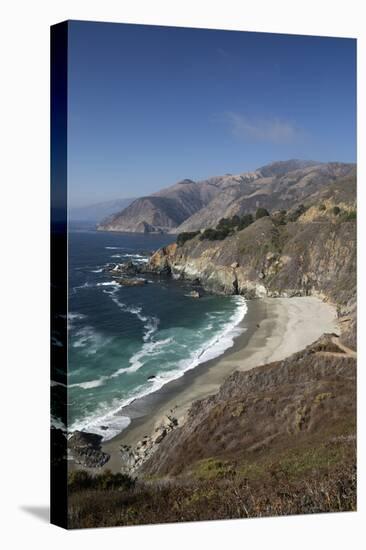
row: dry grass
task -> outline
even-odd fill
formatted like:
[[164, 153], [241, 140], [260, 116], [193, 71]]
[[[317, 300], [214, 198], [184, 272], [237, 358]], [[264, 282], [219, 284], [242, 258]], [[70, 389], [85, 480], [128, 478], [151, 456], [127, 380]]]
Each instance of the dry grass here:
[[315, 473], [301, 480], [290, 481], [274, 473], [268, 480], [253, 482], [240, 475], [229, 471], [226, 477], [210, 479], [203, 481], [196, 480], [166, 481], [138, 484], [132, 490], [90, 491], [74, 492], [69, 499], [69, 528], [102, 527], [124, 525], [135, 525], [174, 522], [229, 519], [347, 511], [356, 511], [356, 471], [354, 466], [350, 464], [334, 470], [327, 475]]

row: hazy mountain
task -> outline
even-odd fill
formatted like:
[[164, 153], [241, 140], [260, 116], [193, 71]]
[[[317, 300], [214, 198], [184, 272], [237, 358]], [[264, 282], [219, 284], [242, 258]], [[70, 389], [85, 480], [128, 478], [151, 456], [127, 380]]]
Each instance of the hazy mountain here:
[[145, 232], [161, 232], [178, 233], [188, 231], [193, 231], [215, 226], [221, 218], [252, 212], [260, 206], [272, 211], [277, 209], [288, 208], [309, 196], [320, 189], [327, 183], [333, 182], [352, 173], [355, 165], [335, 162], [325, 163], [292, 159], [292, 160], [275, 162], [262, 167], [252, 172], [246, 172], [235, 175], [229, 174], [213, 177], [197, 182], [185, 180], [151, 195], [137, 199], [126, 208], [100, 223], [99, 229], [110, 231]]
[[105, 218], [125, 208], [135, 200], [134, 198], [127, 198], [123, 199], [120, 199], [103, 202], [82, 207], [72, 208], [69, 209], [69, 217], [71, 221], [81, 221], [98, 223]]
[[111, 216], [102, 222], [98, 228], [103, 230], [112, 231], [139, 232], [169, 232], [173, 230], [188, 218], [207, 205], [219, 192], [219, 188], [214, 184], [207, 181], [196, 183], [191, 180], [186, 179], [181, 181], [170, 187], [162, 190], [149, 196], [138, 198], [131, 204], [121, 212]]

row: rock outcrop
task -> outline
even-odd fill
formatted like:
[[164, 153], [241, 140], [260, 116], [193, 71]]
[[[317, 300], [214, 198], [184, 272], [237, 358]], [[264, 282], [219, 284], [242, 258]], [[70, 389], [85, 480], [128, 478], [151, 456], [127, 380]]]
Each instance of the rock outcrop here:
[[166, 436], [178, 427], [178, 420], [172, 415], [167, 415], [155, 429], [152, 435], [146, 436], [134, 446], [122, 444], [120, 448], [120, 454], [122, 461], [122, 472], [129, 473], [133, 473], [143, 465], [156, 451], [158, 447], [166, 437]]
[[109, 460], [110, 455], [101, 450], [101, 445], [102, 437], [97, 434], [79, 431], [74, 431], [68, 441], [68, 450], [71, 458], [78, 464], [88, 468], [94, 468], [103, 466]]

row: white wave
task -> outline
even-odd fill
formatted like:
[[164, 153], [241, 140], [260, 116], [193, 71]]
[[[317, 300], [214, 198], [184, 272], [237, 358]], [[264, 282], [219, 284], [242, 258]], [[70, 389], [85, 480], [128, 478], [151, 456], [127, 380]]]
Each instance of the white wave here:
[[74, 292], [78, 292], [76, 291], [82, 289], [86, 288], [89, 288], [93, 286], [93, 285], [88, 282], [85, 282], [84, 284], [73, 287], [72, 290]]
[[110, 246], [106, 246], [105, 249], [110, 250], [117, 250], [122, 248], [120, 247]]
[[67, 317], [68, 321], [72, 321], [77, 319], [78, 320], [84, 319], [86, 316], [87, 315], [75, 312], [68, 312]]
[[102, 440], [105, 441], [109, 440], [122, 431], [129, 425], [131, 421], [129, 417], [118, 414], [121, 407], [119, 402], [114, 401], [111, 405], [103, 404], [103, 402], [93, 414], [83, 419], [79, 419], [72, 423], [72, 424], [69, 428], [69, 433], [77, 430], [94, 433], [102, 436]]
[[137, 263], [146, 263], [150, 260], [149, 259], [146, 255], [137, 254], [137, 253], [135, 254], [123, 254], [123, 257], [126, 258], [130, 258]]
[[71, 344], [73, 348], [83, 348], [85, 355], [93, 355], [97, 353], [99, 349], [106, 345], [110, 340], [110, 338], [105, 337], [96, 331], [92, 326], [86, 325], [77, 331], [71, 338]]
[[[92, 415], [83, 420], [74, 422], [70, 429], [71, 431], [78, 430], [88, 431], [101, 435], [104, 441], [110, 439], [125, 429], [130, 423], [130, 417], [120, 415], [121, 411], [135, 400], [157, 391], [167, 383], [181, 377], [185, 372], [194, 368], [200, 364], [218, 356], [233, 345], [235, 337], [242, 333], [244, 329], [237, 327], [247, 313], [247, 307], [245, 299], [241, 297], [232, 298], [237, 306], [235, 311], [221, 331], [208, 341], [199, 349], [192, 352], [188, 358], [179, 361], [176, 369], [157, 373], [154, 379], [145, 384], [140, 386], [126, 399], [122, 401], [115, 400], [111, 406], [103, 405]], [[142, 349], [130, 359], [130, 367], [120, 369], [107, 378], [114, 378], [123, 373], [136, 372], [143, 364], [144, 355], [148, 357], [155, 353], [159, 353], [164, 345], [171, 343], [172, 338], [158, 341], [145, 343]], [[105, 382], [105, 377], [88, 383], [99, 385]], [[107, 426], [109, 430], [104, 430], [102, 426]]]
[[145, 333], [143, 337], [144, 342], [147, 342], [156, 331], [157, 331], [159, 323], [159, 319], [156, 317], [149, 317], [146, 319], [146, 323], [144, 326], [146, 332]]
[[115, 254], [111, 255], [111, 258], [122, 258], [122, 255], [120, 254]]
[[103, 376], [98, 379], [95, 380], [78, 383], [69, 384], [68, 387], [70, 388], [75, 387], [79, 387], [83, 389], [91, 389], [103, 385], [105, 381], [108, 377]]
[[67, 322], [68, 330], [72, 330], [74, 328], [75, 322], [75, 321], [82, 320], [86, 318], [86, 315], [84, 314], [79, 313], [75, 312], [68, 312], [67, 317]]
[[142, 348], [137, 352], [129, 359], [130, 367], [124, 367], [119, 369], [108, 378], [115, 378], [124, 373], [131, 373], [135, 372], [141, 368], [145, 363], [153, 357], [157, 355], [161, 352], [161, 348], [171, 343], [174, 340], [171, 338], [167, 338], [167, 339], [150, 342], [143, 344]]
[[90, 271], [93, 273], [99, 273], [103, 272], [103, 268], [98, 268], [100, 269], [92, 270]]
[[53, 415], [51, 415], [51, 426], [55, 427], [53, 428], [61, 429], [61, 430], [66, 432], [67, 430], [66, 426], [65, 425], [62, 421], [62, 420], [57, 417]]
[[57, 347], [64, 347], [63, 344], [59, 338], [58, 338], [54, 335], [52, 335], [51, 340], [51, 345]]
[[101, 282], [96, 284], [97, 287], [104, 286], [113, 286], [120, 287], [120, 285], [115, 281], [108, 281], [106, 282]]
[[50, 382], [50, 386], [53, 387], [59, 386], [64, 387], [66, 388], [67, 386], [68, 385], [61, 382], [58, 382], [54, 380], [51, 380]]
[[[119, 433], [129, 425], [131, 419], [120, 414], [123, 409], [135, 400], [158, 390], [167, 383], [181, 377], [185, 372], [194, 368], [200, 364], [219, 356], [234, 344], [234, 339], [245, 330], [238, 326], [247, 313], [247, 307], [245, 299], [239, 296], [232, 298], [236, 305], [235, 311], [219, 332], [201, 346], [201, 348], [194, 351], [185, 359], [180, 360], [172, 371], [157, 372], [154, 379], [136, 388], [130, 396], [122, 401], [116, 400], [110, 405], [102, 404], [95, 413], [87, 418], [75, 421], [70, 427], [70, 431], [79, 430], [87, 431], [101, 435], [104, 441], [110, 439]], [[115, 295], [117, 288], [109, 290], [104, 290], [121, 309], [135, 315], [144, 323], [146, 339], [141, 349], [129, 359], [130, 366], [119, 369], [108, 377], [103, 376], [98, 379], [77, 384], [85, 390], [104, 384], [107, 379], [115, 378], [124, 373], [135, 372], [145, 364], [151, 357], [164, 351], [164, 346], [170, 344], [173, 339], [169, 338], [162, 340], [153, 341], [151, 337], [158, 328], [158, 319], [144, 315], [140, 306], [128, 306], [119, 300]], [[211, 320], [215, 318], [214, 313]]]
[[142, 312], [142, 306], [129, 306], [118, 299], [115, 294], [111, 292], [112, 293], [108, 293], [112, 300], [122, 311], [135, 315], [144, 325], [145, 332], [143, 336], [143, 339], [145, 342], [150, 339], [152, 335], [156, 332], [159, 324], [159, 320], [157, 317], [144, 315]]
[[145, 386], [143, 391], [135, 398], [143, 396], [154, 392], [158, 390], [167, 383], [173, 380], [180, 378], [185, 372], [194, 368], [204, 362], [208, 361], [221, 355], [234, 344], [234, 339], [242, 333], [245, 329], [238, 326], [245, 316], [247, 312], [247, 307], [245, 299], [240, 296], [233, 298], [237, 305], [237, 308], [229, 320], [224, 326], [221, 331], [203, 345], [200, 349], [193, 351], [187, 359], [180, 360], [177, 364], [177, 368], [173, 370], [158, 373], [150, 386]]

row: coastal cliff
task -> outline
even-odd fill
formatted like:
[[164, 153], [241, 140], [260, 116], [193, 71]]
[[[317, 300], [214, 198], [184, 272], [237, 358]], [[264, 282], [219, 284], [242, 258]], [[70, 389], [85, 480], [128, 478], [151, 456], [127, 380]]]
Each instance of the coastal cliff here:
[[148, 266], [152, 271], [160, 273], [170, 273], [173, 277], [199, 281], [204, 288], [214, 293], [233, 294], [240, 294], [248, 298], [305, 296], [314, 295], [330, 301], [337, 305], [343, 328], [342, 333], [350, 345], [355, 345], [355, 333], [354, 329], [356, 301], [356, 224], [354, 219], [345, 220], [334, 217], [319, 216], [312, 218], [308, 209], [297, 221], [278, 225], [272, 217], [266, 216], [256, 221], [248, 227], [223, 240], [216, 241], [202, 240], [200, 234], [179, 246], [174, 243], [157, 251], [151, 258]]

